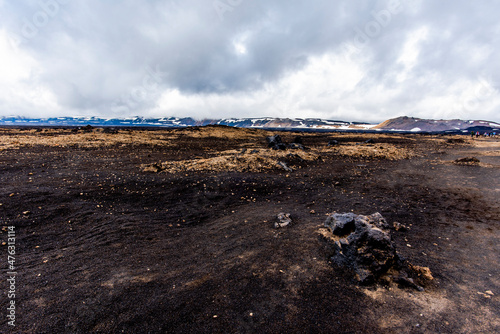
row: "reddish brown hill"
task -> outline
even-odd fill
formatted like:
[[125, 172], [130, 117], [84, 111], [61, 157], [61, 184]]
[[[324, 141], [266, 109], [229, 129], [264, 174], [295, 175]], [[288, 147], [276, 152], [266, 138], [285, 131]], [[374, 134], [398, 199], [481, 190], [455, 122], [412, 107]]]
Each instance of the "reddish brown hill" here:
[[426, 131], [430, 132], [437, 131], [464, 130], [471, 128], [475, 128], [479, 127], [483, 128], [500, 129], [500, 124], [493, 122], [477, 120], [439, 120], [423, 119], [403, 116], [385, 121], [374, 127], [374, 129], [389, 130], [412, 131]]

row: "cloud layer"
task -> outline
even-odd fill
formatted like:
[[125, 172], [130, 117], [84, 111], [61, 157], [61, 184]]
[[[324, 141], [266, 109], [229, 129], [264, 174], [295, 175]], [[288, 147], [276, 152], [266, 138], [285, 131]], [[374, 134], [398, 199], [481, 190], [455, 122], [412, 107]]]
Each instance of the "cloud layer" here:
[[154, 0], [142, 3], [130, 0], [114, 1], [96, 1], [43, 0], [16, 2], [0, 1], [0, 37], [0, 115], [47, 116], [82, 115], [125, 117], [133, 115], [150, 116], [189, 116], [200, 118], [277, 116], [282, 117], [310, 117], [375, 122], [402, 115], [430, 118], [454, 118], [500, 120], [500, 64], [495, 56], [500, 50], [500, 24], [496, 17], [500, 9], [500, 3], [485, 0], [474, 2], [462, 0], [426, 1], [422, 0], [338, 1], [317, 0], [313, 3], [305, 1], [249, 0]]

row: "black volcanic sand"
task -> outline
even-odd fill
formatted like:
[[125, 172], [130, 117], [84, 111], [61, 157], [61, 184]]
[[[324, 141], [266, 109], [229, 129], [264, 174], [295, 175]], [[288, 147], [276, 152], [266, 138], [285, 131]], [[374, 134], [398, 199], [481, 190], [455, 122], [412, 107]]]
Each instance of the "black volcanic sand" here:
[[[490, 146], [487, 166], [459, 166], [451, 162], [472, 152], [481, 160], [481, 151], [468, 139], [463, 143], [446, 142], [446, 137], [399, 135], [382, 138], [372, 134], [305, 134], [304, 145], [314, 147], [324, 146], [332, 139], [361, 142], [370, 138], [417, 150], [423, 156], [399, 161], [357, 159], [325, 153], [321, 158], [291, 173], [279, 170], [262, 173], [237, 173], [233, 172], [174, 174], [143, 172], [141, 165], [171, 159], [179, 160], [204, 155], [207, 148], [221, 151], [240, 147], [246, 140], [180, 136], [175, 145], [120, 145], [84, 148], [35, 145], [0, 151], [1, 190], [0, 195], [2, 226], [16, 226], [17, 296], [16, 329], [9, 328], [5, 314], [7, 302], [6, 270], [7, 248], [1, 245], [3, 257], [0, 332], [6, 333], [325, 333], [500, 333], [499, 202], [500, 157], [490, 154], [500, 149], [499, 139], [480, 139]], [[408, 231], [391, 231], [399, 254], [417, 265], [429, 267], [435, 279], [421, 292], [396, 286], [358, 287], [350, 273], [329, 263], [330, 246], [317, 234], [329, 212], [352, 212], [360, 214], [381, 213], [391, 224], [396, 221], [411, 227]], [[292, 226], [277, 230], [272, 227], [278, 212], [289, 212], [293, 220]], [[266, 148], [263, 131], [261, 139], [248, 139], [262, 149]], [[15, 131], [1, 133], [15, 140]], [[286, 141], [297, 134], [284, 134]], [[6, 232], [2, 232], [2, 241], [6, 241]]]

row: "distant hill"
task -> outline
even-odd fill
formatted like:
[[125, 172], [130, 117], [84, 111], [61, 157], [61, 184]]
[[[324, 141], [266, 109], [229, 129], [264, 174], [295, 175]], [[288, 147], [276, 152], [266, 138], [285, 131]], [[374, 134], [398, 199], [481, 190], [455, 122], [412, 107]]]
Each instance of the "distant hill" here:
[[423, 119], [403, 116], [397, 118], [391, 119], [381, 123], [372, 128], [376, 130], [393, 131], [429, 132], [464, 131], [479, 131], [481, 130], [486, 131], [491, 130], [491, 131], [500, 129], [500, 123], [478, 120], [441, 120]]

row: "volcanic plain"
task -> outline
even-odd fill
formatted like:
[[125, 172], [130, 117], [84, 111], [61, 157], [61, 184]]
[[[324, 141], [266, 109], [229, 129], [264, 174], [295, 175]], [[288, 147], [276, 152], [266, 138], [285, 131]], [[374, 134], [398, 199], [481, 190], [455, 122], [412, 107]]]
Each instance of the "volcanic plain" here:
[[[0, 332], [5, 333], [494, 333], [500, 332], [500, 139], [418, 134], [273, 132], [216, 126], [179, 129], [101, 128], [0, 128], [0, 191], [2, 280]], [[351, 213], [366, 215], [380, 213], [392, 227], [390, 233], [398, 255], [417, 266], [429, 268], [433, 278], [419, 291], [392, 281], [360, 286], [349, 269], [331, 263], [332, 245], [323, 237], [324, 223], [330, 213]], [[16, 234], [16, 328], [8, 326], [7, 243], [8, 229], [13, 226]], [[278, 134], [287, 147], [279, 151], [268, 147], [266, 137]], [[279, 213], [288, 213], [292, 223], [278, 230], [274, 225]]]

